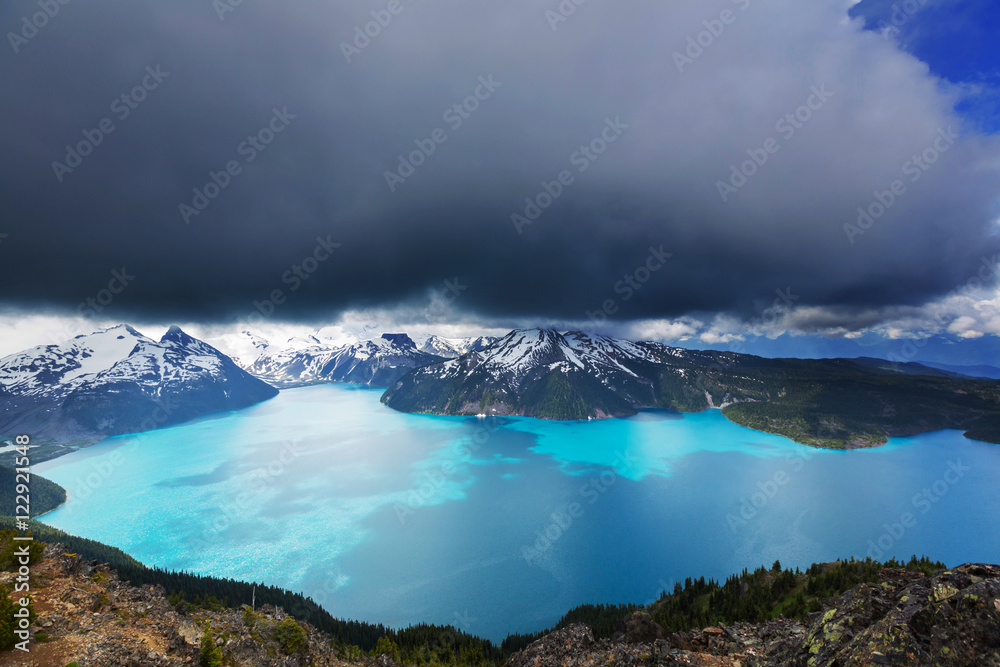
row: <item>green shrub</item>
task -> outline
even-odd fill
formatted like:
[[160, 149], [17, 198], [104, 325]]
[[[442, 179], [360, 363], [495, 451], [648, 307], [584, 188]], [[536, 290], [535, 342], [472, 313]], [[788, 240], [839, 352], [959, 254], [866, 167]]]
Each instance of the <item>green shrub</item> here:
[[275, 633], [275, 638], [283, 652], [289, 655], [304, 650], [308, 644], [305, 633], [299, 625], [291, 618], [287, 618], [278, 624]]
[[[13, 649], [19, 638], [14, 634], [18, 627], [18, 619], [14, 614], [22, 608], [10, 596], [13, 591], [13, 586], [0, 584], [0, 651], [5, 651]], [[29, 621], [33, 622], [37, 617], [32, 604], [28, 603]]]
[[[15, 542], [14, 537], [20, 534], [13, 530], [0, 530], [0, 570], [5, 570], [16, 571], [21, 564], [19, 558], [15, 557], [15, 548], [19, 549], [27, 543], [28, 549], [28, 553], [29, 565], [35, 563], [42, 557], [44, 549], [44, 544], [36, 541], [28, 542], [19, 541]], [[27, 532], [26, 537], [32, 534]]]

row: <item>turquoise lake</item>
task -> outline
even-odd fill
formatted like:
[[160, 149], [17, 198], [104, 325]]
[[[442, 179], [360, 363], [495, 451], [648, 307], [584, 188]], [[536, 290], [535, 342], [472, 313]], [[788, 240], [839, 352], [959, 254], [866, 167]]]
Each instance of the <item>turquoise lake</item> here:
[[715, 410], [683, 416], [663, 411], [644, 411], [632, 418], [584, 422], [552, 422], [523, 418], [480, 419], [405, 415], [380, 405], [380, 391], [339, 384], [287, 390], [267, 403], [147, 433], [118, 437], [33, 468], [68, 489], [70, 500], [42, 521], [71, 533], [117, 546], [148, 565], [272, 584], [307, 594], [336, 616], [400, 626], [418, 622], [449, 624], [491, 639], [545, 628], [580, 603], [649, 602], [687, 577], [720, 577], [780, 560], [784, 566], [803, 566], [844, 557], [927, 555], [950, 565], [971, 561], [1000, 562], [1000, 446], [968, 440], [955, 430], [895, 439], [881, 448], [844, 452], [817, 450], [733, 424]]

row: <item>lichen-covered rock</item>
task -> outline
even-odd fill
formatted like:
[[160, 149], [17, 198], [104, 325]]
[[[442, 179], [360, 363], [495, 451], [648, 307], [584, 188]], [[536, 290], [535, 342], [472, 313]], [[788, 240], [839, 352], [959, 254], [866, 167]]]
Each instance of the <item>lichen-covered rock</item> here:
[[769, 656], [765, 665], [795, 667], [886, 665], [901, 666], [933, 665], [942, 667], [968, 665], [1000, 667], [1000, 566], [968, 564], [929, 576], [897, 570], [885, 570], [878, 584], [863, 584], [830, 602], [802, 639]]

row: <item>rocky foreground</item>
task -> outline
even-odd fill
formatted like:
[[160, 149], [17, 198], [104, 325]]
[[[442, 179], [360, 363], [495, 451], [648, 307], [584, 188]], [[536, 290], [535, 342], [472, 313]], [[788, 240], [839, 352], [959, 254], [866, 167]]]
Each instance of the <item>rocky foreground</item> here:
[[[75, 662], [78, 667], [105, 667], [126, 666], [159, 667], [200, 664], [206, 627], [210, 627], [222, 664], [255, 667], [275, 666], [298, 667], [338, 667], [349, 664], [334, 658], [330, 637], [301, 622], [295, 622], [302, 634], [283, 632], [282, 622], [289, 618], [279, 609], [266, 605], [253, 613], [247, 608], [185, 612], [183, 605], [171, 606], [160, 587], [136, 587], [119, 580], [116, 571], [65, 552], [61, 545], [47, 545], [43, 558], [32, 566], [32, 591], [37, 617], [28, 654], [17, 650], [0, 653], [0, 665], [15, 667], [65, 667]], [[0, 583], [11, 583], [14, 573], [0, 573]]]
[[[754, 625], [741, 623], [728, 627], [714, 627], [666, 635], [647, 612], [636, 612], [613, 640], [595, 640], [589, 627], [577, 624], [552, 633], [511, 658], [507, 667], [578, 667], [602, 665], [692, 665], [705, 667], [859, 667], [871, 665], [1000, 667], [1000, 566], [968, 564], [929, 576], [905, 570], [883, 570], [879, 582], [861, 585], [828, 602], [822, 611], [812, 614], [807, 624], [782, 619]], [[655, 616], [655, 604], [649, 610]]]

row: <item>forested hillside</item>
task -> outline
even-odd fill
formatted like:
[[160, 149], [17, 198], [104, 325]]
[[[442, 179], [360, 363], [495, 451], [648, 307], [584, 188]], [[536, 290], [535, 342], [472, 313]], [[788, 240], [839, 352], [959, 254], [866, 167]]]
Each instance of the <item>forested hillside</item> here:
[[[31, 517], [37, 517], [54, 509], [66, 501], [66, 491], [62, 487], [39, 475], [31, 474], [27, 485], [30, 489], [30, 511]], [[16, 473], [15, 469], [6, 466], [0, 465], [0, 516], [15, 516], [18, 495], [23, 495], [23, 488], [19, 488], [25, 481], [25, 475]]]

